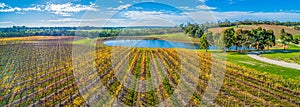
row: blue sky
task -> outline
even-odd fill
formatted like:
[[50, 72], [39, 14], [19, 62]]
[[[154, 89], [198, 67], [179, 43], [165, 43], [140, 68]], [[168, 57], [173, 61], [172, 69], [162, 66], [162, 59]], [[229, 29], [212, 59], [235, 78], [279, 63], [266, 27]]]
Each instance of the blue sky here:
[[19, 26], [23, 25], [28, 26], [172, 26], [187, 22], [194, 22], [198, 23], [222, 21], [227, 19], [232, 21], [249, 19], [254, 20], [268, 20], [291, 21], [300, 21], [300, 0], [288, 0], [284, 1], [280, 0], [0, 0], [0, 27], [9, 27], [15, 25]]

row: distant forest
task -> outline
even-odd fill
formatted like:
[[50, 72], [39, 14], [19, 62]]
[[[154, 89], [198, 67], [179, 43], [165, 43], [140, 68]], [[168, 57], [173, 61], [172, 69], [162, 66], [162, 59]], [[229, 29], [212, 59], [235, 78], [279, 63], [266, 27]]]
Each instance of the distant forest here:
[[300, 22], [289, 22], [291, 21], [285, 22], [276, 21], [260, 20], [251, 20], [237, 21], [231, 22], [228, 20], [226, 20], [222, 22], [218, 22], [217, 27], [227, 27], [241, 25], [256, 25], [260, 24], [275, 25], [290, 26], [297, 26], [297, 28], [300, 24]]
[[[32, 27], [20, 26], [16, 26], [5, 28], [0, 28], [0, 37], [13, 37], [34, 36], [80, 36], [92, 38], [99, 37], [123, 36], [141, 36], [145, 35], [164, 34], [171, 33], [182, 32], [184, 24], [181, 24], [181, 25], [173, 27], [131, 27], [127, 28], [123, 27], [91, 27], [87, 26], [81, 27]], [[220, 21], [216, 23], [212, 23], [196, 24], [205, 30], [210, 29], [208, 28], [223, 27], [227, 27], [241, 25], [254, 25], [263, 24], [274, 25], [293, 26], [295, 30], [300, 30], [300, 22], [291, 22], [269, 21], [264, 21], [260, 20], [256, 21], [252, 20], [236, 21], [232, 22], [227, 20], [223, 21]], [[203, 33], [205, 32], [200, 32]]]
[[36, 27], [16, 26], [12, 26], [14, 27], [4, 28], [0, 28], [0, 37], [14, 37], [35, 36], [79, 36], [93, 38], [98, 37], [102, 37], [123, 36], [140, 36], [145, 35], [162, 34], [180, 32], [182, 32], [182, 29], [178, 27], [131, 27], [127, 28], [123, 27]]

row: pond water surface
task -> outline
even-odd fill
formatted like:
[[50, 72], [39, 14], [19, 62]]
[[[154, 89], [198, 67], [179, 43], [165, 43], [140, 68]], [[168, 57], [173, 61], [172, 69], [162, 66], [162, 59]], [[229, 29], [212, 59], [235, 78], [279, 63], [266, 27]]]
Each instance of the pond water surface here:
[[198, 44], [186, 43], [181, 42], [177, 42], [162, 40], [107, 40], [109, 41], [105, 41], [104, 44], [110, 46], [119, 46], [136, 47], [153, 48], [178, 48], [195, 49], [199, 49], [199, 45]]
[[[110, 46], [118, 46], [135, 47], [153, 48], [177, 48], [194, 49], [200, 49], [200, 48], [199, 44], [188, 43], [180, 42], [176, 42], [164, 40], [108, 40], [103, 42], [105, 43], [103, 44]], [[220, 49], [216, 46], [211, 46], [207, 49], [212, 50], [217, 50]], [[244, 50], [249, 50], [247, 47], [239, 47], [236, 49], [241, 50], [241, 48]], [[235, 50], [236, 48], [237, 47], [233, 46], [226, 50]], [[254, 48], [249, 49], [251, 50], [255, 50]]]

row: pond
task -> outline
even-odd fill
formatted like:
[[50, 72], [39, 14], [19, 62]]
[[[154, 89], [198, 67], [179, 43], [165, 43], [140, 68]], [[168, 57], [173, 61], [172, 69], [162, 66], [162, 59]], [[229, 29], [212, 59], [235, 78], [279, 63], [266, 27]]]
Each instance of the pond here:
[[[176, 42], [164, 40], [149, 40], [143, 39], [145, 40], [110, 40], [104, 41], [104, 44], [110, 46], [118, 46], [135, 47], [153, 48], [177, 48], [194, 49], [200, 49], [200, 48], [199, 44], [188, 43], [180, 42]], [[236, 48], [236, 46], [233, 46], [227, 49], [228, 50], [237, 50], [235, 49], [241, 50], [241, 48], [244, 50], [249, 50], [249, 48], [245, 47], [241, 47]], [[219, 47], [215, 46], [211, 46], [207, 49], [210, 50], [219, 50]], [[251, 51], [252, 50], [257, 50], [254, 48], [250, 48]]]
[[198, 44], [187, 43], [181, 42], [177, 42], [162, 40], [107, 40], [109, 41], [105, 41], [104, 44], [110, 46], [119, 46], [136, 47], [153, 48], [177, 48], [194, 49], [198, 49], [200, 48]]

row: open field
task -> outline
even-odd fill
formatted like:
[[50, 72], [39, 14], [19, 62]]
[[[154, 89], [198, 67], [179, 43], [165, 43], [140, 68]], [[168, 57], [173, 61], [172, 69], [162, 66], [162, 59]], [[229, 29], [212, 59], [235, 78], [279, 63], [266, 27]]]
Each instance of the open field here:
[[256, 60], [251, 58], [245, 54], [228, 53], [228, 55], [226, 57], [229, 62], [234, 63], [239, 65], [244, 66], [247, 68], [250, 68], [258, 71], [262, 73], [265, 72], [282, 76], [286, 79], [292, 78], [293, 79], [299, 80], [300, 78], [300, 72], [298, 70], [282, 67], [266, 63], [262, 62]]
[[286, 45], [288, 46], [288, 50], [299, 50], [300, 48], [300, 46], [299, 45], [291, 44]]
[[0, 38], [0, 41], [8, 42], [9, 41], [39, 41], [54, 40], [66, 40], [73, 39], [73, 37], [71, 36], [28, 36], [26, 37], [21, 37], [5, 38]]
[[300, 34], [295, 34], [297, 35], [293, 35], [295, 39], [296, 38], [299, 38], [300, 40]]
[[289, 53], [271, 53], [263, 54], [260, 56], [276, 60], [284, 61], [287, 62], [300, 64], [300, 52], [293, 52]]
[[90, 45], [91, 46], [95, 45], [95, 39], [85, 38], [83, 39], [72, 41], [72, 44], [81, 45]]
[[[98, 106], [119, 106], [123, 105], [136, 106], [152, 106], [164, 101], [167, 106], [197, 106], [203, 101], [207, 100], [206, 97], [201, 97], [205, 94], [209, 81], [219, 81], [220, 69], [226, 69], [225, 77], [219, 93], [216, 98], [210, 105], [235, 106], [296, 106], [300, 104], [300, 83], [295, 75], [300, 75], [295, 70], [269, 65], [255, 61], [243, 55], [228, 55], [228, 61], [226, 66], [222, 65], [223, 60], [217, 59], [212, 60], [212, 54], [183, 49], [157, 49], [114, 47], [95, 47], [96, 51], [91, 51], [87, 49], [92, 48], [88, 45], [67, 44], [63, 42], [54, 41], [45, 43], [41, 42], [29, 44], [0, 45], [0, 68], [1, 72], [0, 99], [0, 106], [47, 106], [86, 105], [87, 101]], [[190, 99], [185, 102], [180, 98], [171, 96], [177, 95], [176, 85], [181, 84], [183, 89], [192, 91], [188, 84], [195, 84], [196, 88], [191, 95]], [[74, 47], [79, 51], [78, 56], [72, 56], [72, 51]], [[154, 84], [156, 80], [162, 83], [158, 85]], [[184, 79], [180, 74], [184, 74], [187, 78]], [[145, 89], [147, 91], [134, 91]], [[95, 65], [96, 69], [90, 69]], [[147, 84], [140, 82], [144, 80]], [[104, 87], [106, 90], [99, 90]], [[117, 100], [120, 103], [113, 103]], [[212, 65], [216, 65], [212, 70]], [[101, 83], [103, 87], [99, 87]], [[202, 103], [207, 104], [207, 101]], [[166, 101], [165, 99], [171, 99]]]
[[[274, 31], [275, 36], [280, 36], [280, 31], [281, 29], [285, 29], [285, 31], [294, 35], [295, 34], [300, 34], [300, 30], [296, 30], [292, 27], [281, 26], [271, 25], [241, 25], [237, 27], [233, 27], [236, 29], [240, 28], [250, 30], [254, 28], [261, 27], [264, 29], [268, 29], [266, 30], [270, 29]], [[221, 31], [229, 27], [222, 27], [220, 28], [213, 28], [208, 30], [211, 31], [214, 33], [221, 33]]]
[[175, 33], [171, 34], [167, 34], [157, 35], [152, 35], [148, 37], [153, 37], [160, 38], [166, 40], [178, 41], [187, 42], [192, 42], [199, 43], [199, 39], [198, 38], [194, 38], [190, 37], [187, 35], [183, 33]]

